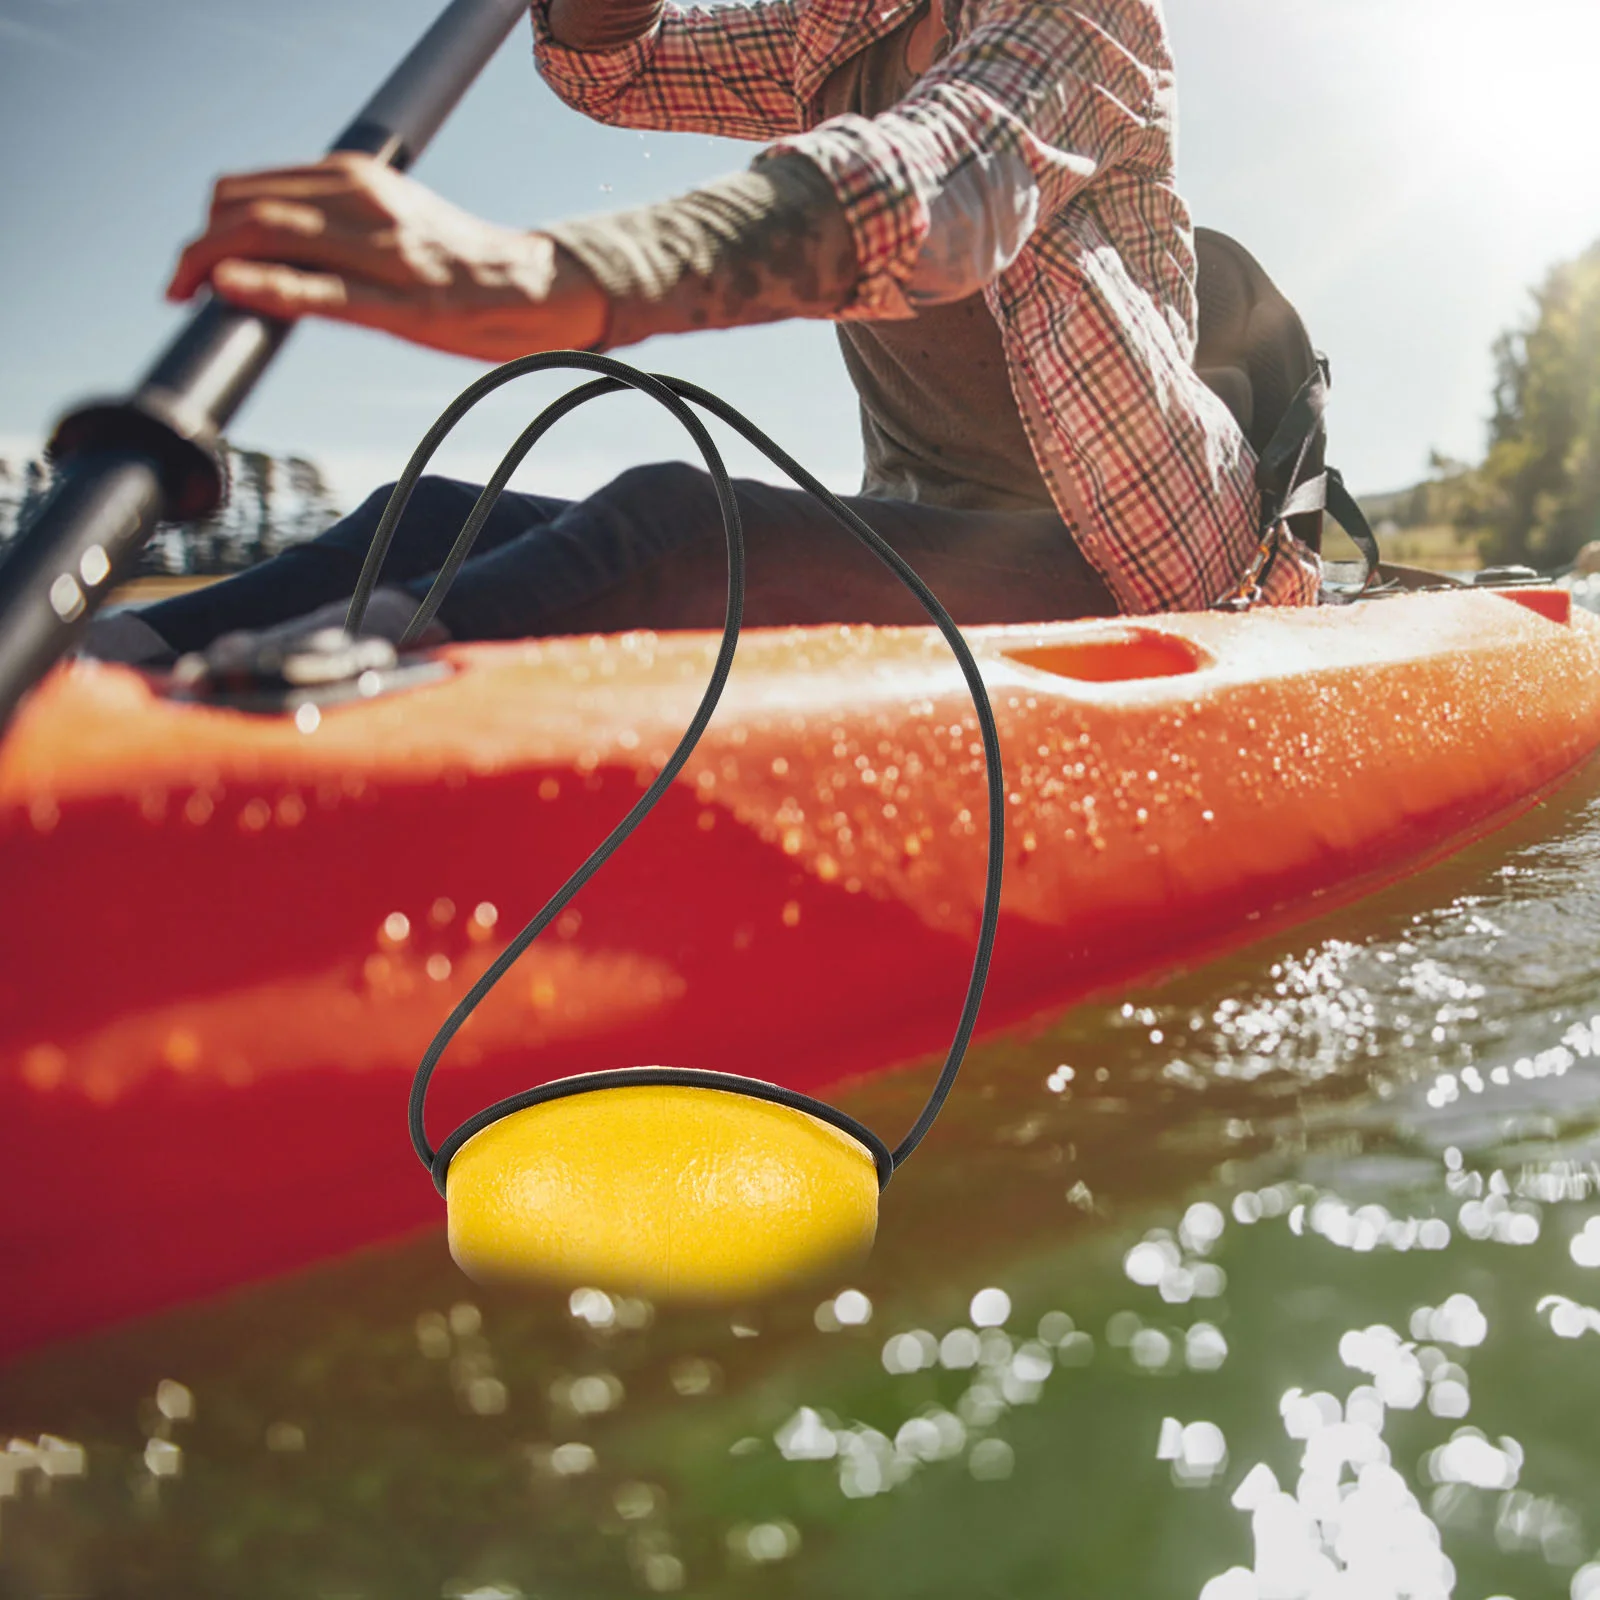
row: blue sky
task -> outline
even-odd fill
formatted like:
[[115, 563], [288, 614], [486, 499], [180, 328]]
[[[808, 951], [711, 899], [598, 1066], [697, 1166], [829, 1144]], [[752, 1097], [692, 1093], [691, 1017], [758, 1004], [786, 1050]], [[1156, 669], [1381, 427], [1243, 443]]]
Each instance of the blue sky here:
[[[1180, 180], [1198, 220], [1243, 238], [1299, 306], [1334, 367], [1333, 457], [1362, 492], [1398, 486], [1423, 474], [1431, 447], [1468, 457], [1481, 449], [1495, 333], [1526, 314], [1528, 289], [1550, 265], [1600, 238], [1600, 4], [1589, 0], [1167, 0], [1180, 74]], [[0, 449], [26, 449], [74, 397], [126, 387], [180, 318], [159, 296], [177, 246], [195, 229], [215, 174], [314, 155], [433, 15], [431, 0], [0, 0]], [[520, 27], [416, 173], [458, 204], [508, 224], [529, 225], [662, 197], [744, 164], [751, 150], [722, 140], [601, 129], [562, 107], [534, 75], [528, 33]], [[309, 454], [324, 464], [346, 502], [397, 472], [418, 435], [479, 367], [357, 331], [307, 325], [232, 429], [236, 441]], [[834, 486], [855, 488], [860, 467], [855, 409], [828, 325], [809, 323], [652, 341], [630, 357], [723, 392]], [[580, 493], [636, 461], [685, 453], [672, 428], [636, 400], [611, 400], [564, 424], [517, 480], [556, 493]], [[445, 470], [480, 478], [539, 397], [531, 391], [496, 399], [439, 460]], [[735, 446], [728, 457], [746, 471], [752, 458]]]

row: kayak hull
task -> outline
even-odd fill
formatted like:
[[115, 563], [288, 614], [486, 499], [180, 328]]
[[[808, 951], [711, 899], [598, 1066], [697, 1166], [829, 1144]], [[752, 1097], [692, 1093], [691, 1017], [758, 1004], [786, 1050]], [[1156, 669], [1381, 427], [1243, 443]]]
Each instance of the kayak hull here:
[[[170, 700], [159, 677], [85, 661], [61, 668], [32, 694], [0, 747], [0, 1140], [20, 1205], [0, 1216], [0, 1255], [12, 1266], [0, 1353], [240, 1284], [442, 1220], [442, 1205], [404, 1137], [409, 1077], [438, 1027], [489, 963], [640, 797], [692, 717], [718, 644], [714, 634], [637, 635], [451, 647], [444, 680], [295, 720]], [[1006, 888], [980, 1036], [1209, 954], [1412, 871], [1517, 814], [1600, 746], [1600, 626], [1557, 591], [1417, 595], [1354, 607], [967, 630], [1000, 724], [1008, 787]], [[431, 1116], [435, 1139], [490, 1099], [574, 1071], [657, 1063], [745, 1073], [808, 1090], [944, 1053], [969, 979], [983, 890], [986, 795], [977, 723], [958, 667], [933, 629], [811, 628], [747, 633], [721, 706], [692, 760], [646, 822], [485, 1000], [444, 1055]]]

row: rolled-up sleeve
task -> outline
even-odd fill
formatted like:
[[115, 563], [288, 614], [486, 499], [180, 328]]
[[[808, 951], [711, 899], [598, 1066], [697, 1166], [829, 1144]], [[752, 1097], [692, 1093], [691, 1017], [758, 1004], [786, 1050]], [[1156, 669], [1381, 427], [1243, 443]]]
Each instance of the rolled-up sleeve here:
[[708, 133], [733, 138], [768, 141], [795, 132], [802, 126], [793, 73], [795, 26], [794, 0], [770, 0], [705, 8], [668, 5], [659, 24], [638, 41], [610, 51], [579, 51], [562, 46], [551, 34], [547, 0], [537, 0], [531, 8], [536, 63], [542, 77], [565, 103], [598, 121], [634, 128]]
[[976, 7], [972, 28], [893, 110], [871, 118], [846, 115], [776, 142], [771, 151], [803, 154], [826, 174], [850, 221], [860, 272], [856, 293], [841, 317], [900, 318], [914, 316], [919, 305], [976, 292], [1006, 270], [1034, 230], [1110, 169], [1142, 163], [1170, 165], [1171, 66], [1159, 20], [1138, 0], [1096, 8], [1095, 17], [1072, 6], [1031, 0], [990, 0]]

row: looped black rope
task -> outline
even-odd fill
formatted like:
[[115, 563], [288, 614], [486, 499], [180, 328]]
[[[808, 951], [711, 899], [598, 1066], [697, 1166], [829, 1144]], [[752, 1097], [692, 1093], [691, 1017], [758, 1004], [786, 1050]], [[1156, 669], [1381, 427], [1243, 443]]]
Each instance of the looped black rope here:
[[[679, 1084], [742, 1094], [805, 1112], [849, 1134], [870, 1150], [882, 1186], [924, 1138], [950, 1092], [975, 1026], [992, 957], [1004, 867], [1004, 782], [998, 732], [980, 672], [957, 626], [916, 573], [872, 528], [735, 408], [691, 383], [641, 371], [602, 354], [568, 351], [527, 356], [504, 364], [472, 383], [446, 408], [414, 451], [380, 519], [347, 612], [346, 628], [357, 633], [400, 518], [427, 463], [454, 426], [479, 400], [516, 377], [557, 368], [601, 374], [545, 408], [518, 437], [485, 485], [434, 582], [399, 642], [410, 644], [431, 621], [506, 484], [527, 454], [554, 423], [592, 398], [630, 388], [661, 403], [693, 437], [714, 483], [727, 537], [729, 570], [726, 618], [715, 666], [694, 718], [657, 777], [626, 816], [486, 970], [452, 1012], [426, 1051], [413, 1080], [408, 1123], [414, 1149], [442, 1193], [450, 1160], [468, 1138], [513, 1111], [592, 1089], [645, 1084]], [[470, 1117], [434, 1151], [425, 1134], [426, 1095], [432, 1075], [446, 1048], [473, 1009], [651, 810], [687, 762], [710, 720], [730, 672], [742, 621], [745, 553], [737, 500], [719, 451], [686, 399], [724, 421], [817, 500], [909, 588], [952, 648], [972, 695], [984, 744], [989, 813], [987, 873], [977, 952], [956, 1036], [929, 1099], [908, 1134], [892, 1152], [871, 1130], [826, 1103], [759, 1079], [669, 1067], [637, 1068], [579, 1075], [507, 1097]]]

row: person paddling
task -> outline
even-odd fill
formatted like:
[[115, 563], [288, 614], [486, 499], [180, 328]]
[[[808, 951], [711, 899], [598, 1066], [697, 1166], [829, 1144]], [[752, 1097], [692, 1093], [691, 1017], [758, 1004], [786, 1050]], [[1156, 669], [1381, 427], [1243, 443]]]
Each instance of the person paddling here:
[[[806, 318], [833, 319], [860, 408], [865, 474], [853, 506], [913, 566], [963, 625], [1204, 608], [1233, 590], [1258, 556], [1260, 499], [1244, 424], [1193, 367], [1199, 319], [1194, 228], [1175, 184], [1175, 74], [1160, 0], [746, 0], [701, 11], [655, 0], [538, 0], [531, 12], [538, 70], [566, 103], [606, 124], [748, 138], [765, 146], [747, 169], [662, 203], [525, 232], [478, 220], [373, 159], [349, 155], [219, 180], [205, 231], [182, 253], [168, 294], [183, 301], [207, 286], [233, 303], [278, 317], [329, 316], [487, 362], [547, 349], [615, 350], [656, 335]], [[643, 628], [720, 628], [726, 596], [724, 529], [707, 475], [667, 462], [628, 470], [580, 502], [510, 492], [502, 497], [422, 643]], [[156, 666], [238, 630], [286, 635], [340, 623], [389, 490], [384, 487], [319, 537], [218, 584], [92, 623], [85, 653]], [[915, 600], [799, 491], [739, 480], [749, 563], [745, 623], [922, 623]], [[362, 628], [397, 640], [449, 549], [478, 489], [439, 476], [422, 480], [401, 523]], [[1316, 602], [1318, 557], [1280, 523], [1262, 599], [1281, 606]]]

